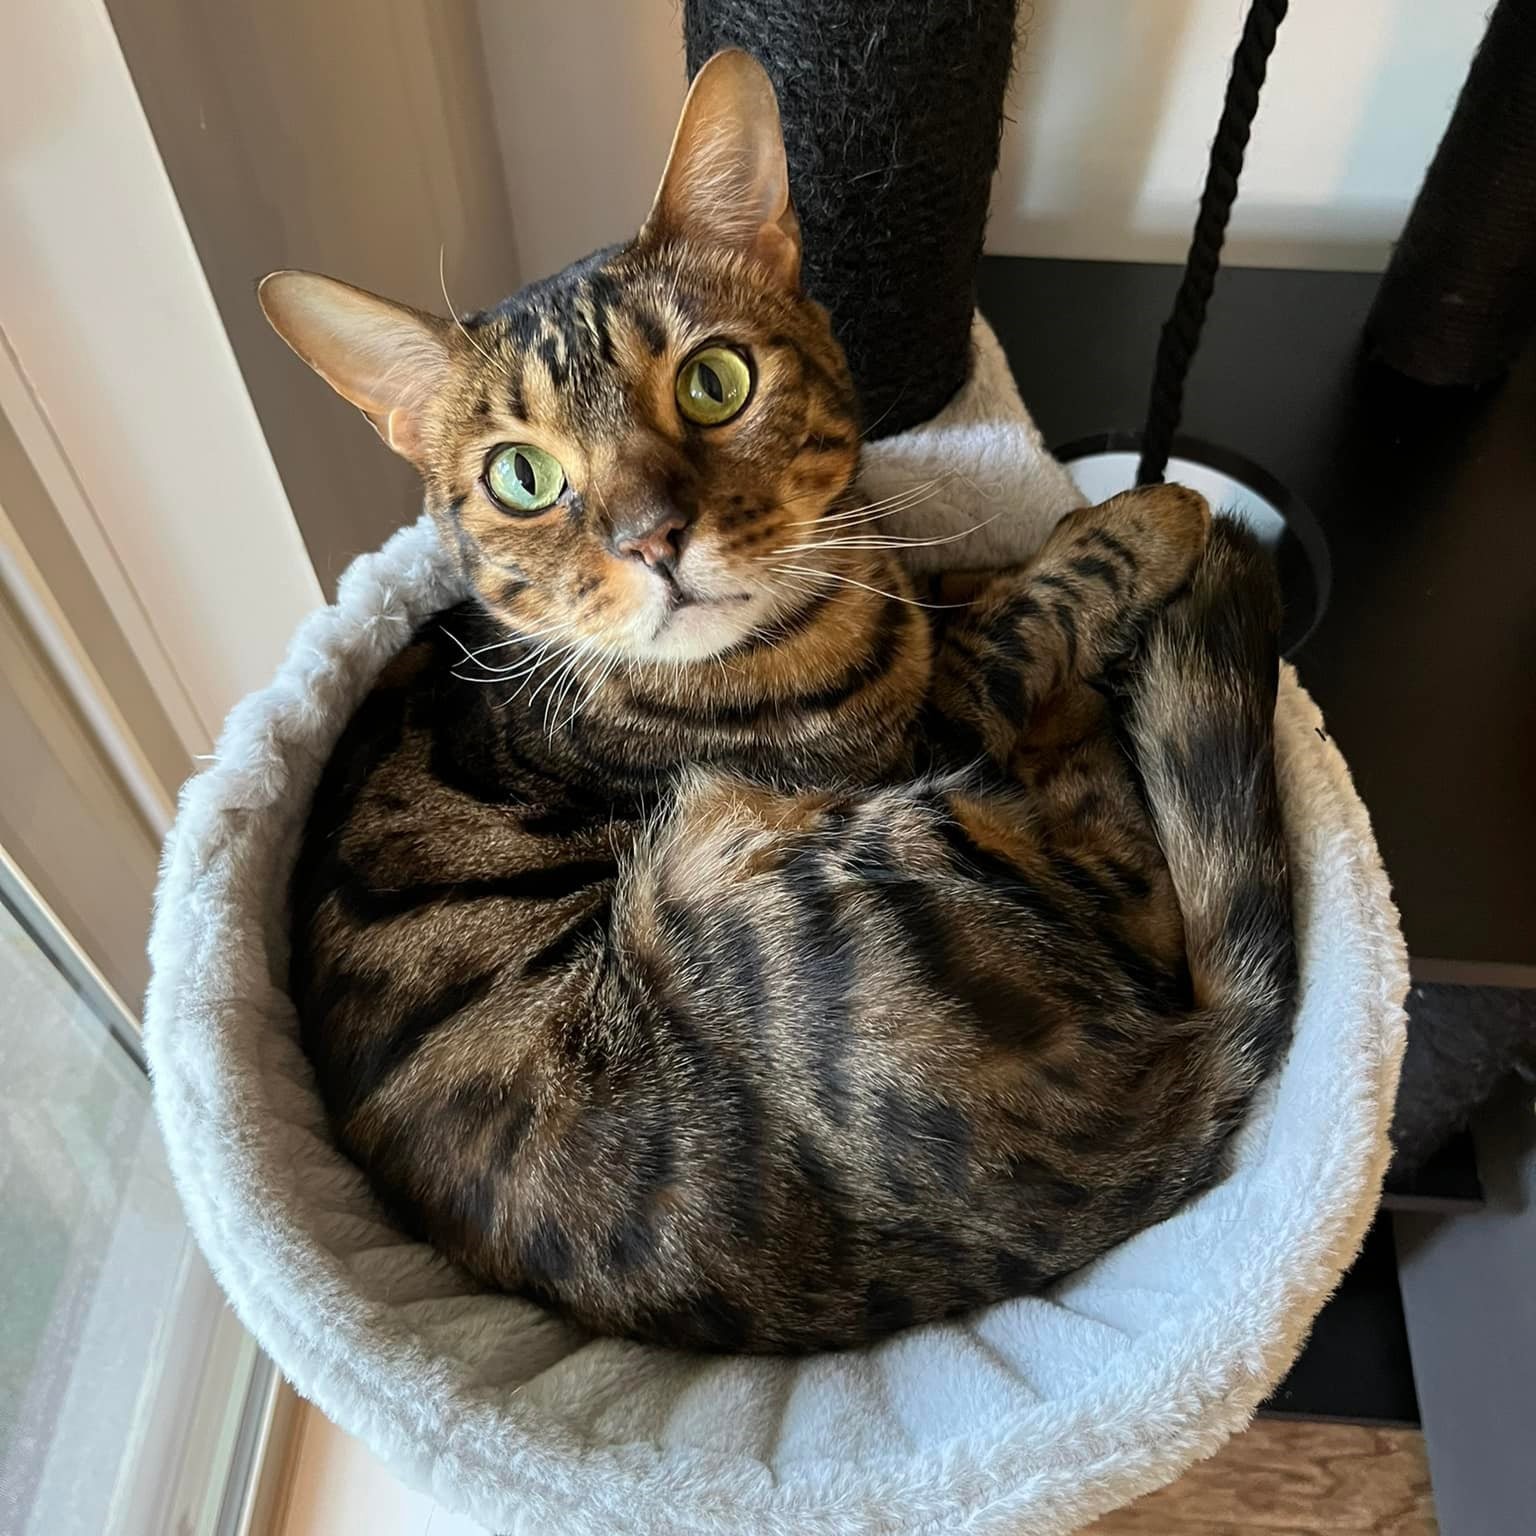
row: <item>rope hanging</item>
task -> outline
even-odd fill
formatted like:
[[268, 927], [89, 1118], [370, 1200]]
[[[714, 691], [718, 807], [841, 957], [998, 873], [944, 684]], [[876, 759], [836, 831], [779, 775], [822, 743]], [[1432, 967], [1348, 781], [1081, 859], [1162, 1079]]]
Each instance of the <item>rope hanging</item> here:
[[1137, 479], [1138, 486], [1163, 482], [1173, 438], [1181, 416], [1186, 378], [1199, 341], [1220, 261], [1221, 251], [1266, 70], [1279, 25], [1288, 11], [1288, 0], [1252, 0], [1234, 59], [1220, 120], [1211, 150], [1207, 176], [1181, 282], [1169, 318], [1162, 328], [1153, 375]]

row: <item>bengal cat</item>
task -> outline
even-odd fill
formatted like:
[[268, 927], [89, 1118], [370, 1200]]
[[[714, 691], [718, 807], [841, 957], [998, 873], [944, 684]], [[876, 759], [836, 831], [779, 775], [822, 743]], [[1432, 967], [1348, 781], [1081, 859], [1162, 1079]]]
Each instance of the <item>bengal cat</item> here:
[[677, 1346], [781, 1352], [841, 1347], [1048, 1285], [1174, 1209], [1218, 1176], [1224, 1145], [1289, 1038], [1296, 968], [1272, 755], [1278, 605], [1268, 565], [1247, 537], [1174, 486], [1133, 492], [1065, 518], [1033, 561], [923, 605], [852, 486], [859, 458], [858, 404], [824, 312], [798, 290], [799, 242], [772, 89], [758, 65], [734, 52], [706, 65], [690, 93], [656, 202], [639, 235], [463, 321], [438, 320], [309, 273], [273, 274], [260, 299], [282, 336], [422, 471], [428, 504], [475, 597], [428, 623], [379, 679], [337, 746], [317, 791], [292, 887], [292, 985], [307, 1050], [340, 1141], [403, 1224], [491, 1285], [532, 1297], [593, 1329]]

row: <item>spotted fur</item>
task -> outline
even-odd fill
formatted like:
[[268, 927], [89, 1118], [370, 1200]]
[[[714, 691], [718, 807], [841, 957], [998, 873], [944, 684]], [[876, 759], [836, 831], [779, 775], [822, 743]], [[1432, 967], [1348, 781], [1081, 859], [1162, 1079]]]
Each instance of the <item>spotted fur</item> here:
[[[1296, 972], [1271, 747], [1278, 605], [1263, 555], [1190, 491], [1150, 488], [1068, 516], [1031, 564], [917, 595], [856, 497], [858, 409], [824, 313], [797, 292], [788, 202], [759, 187], [723, 245], [694, 223], [672, 169], [643, 234], [454, 326], [310, 288], [268, 305], [285, 334], [419, 464], [442, 536], [462, 561], [476, 597], [430, 622], [379, 679], [324, 770], [293, 881], [292, 995], [335, 1132], [401, 1222], [494, 1286], [525, 1294], [595, 1329], [679, 1346], [762, 1352], [844, 1347], [1049, 1284], [1173, 1209], [1218, 1176], [1223, 1146], [1288, 1038]], [[750, 359], [754, 391], [740, 418], [705, 430], [680, 417], [673, 380], [699, 345], [722, 340]], [[523, 440], [556, 455], [569, 482], [559, 502], [534, 517], [510, 517], [485, 492], [486, 454]], [[364, 370], [324, 349], [359, 314], [376, 336], [409, 334], [413, 372]], [[764, 115], [760, 90], [736, 62], [724, 89], [702, 72], [688, 111]], [[680, 526], [673, 560], [626, 554], [637, 529]], [[712, 220], [731, 181], [713, 166], [708, 186]], [[311, 300], [340, 306], [321, 329], [306, 321]]]

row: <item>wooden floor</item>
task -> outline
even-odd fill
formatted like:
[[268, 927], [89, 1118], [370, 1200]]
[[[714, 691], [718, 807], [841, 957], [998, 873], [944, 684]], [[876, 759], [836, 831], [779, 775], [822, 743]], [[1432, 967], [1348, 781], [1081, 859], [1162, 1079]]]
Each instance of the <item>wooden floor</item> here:
[[1437, 1536], [1423, 1437], [1416, 1431], [1260, 1419], [1215, 1457], [1197, 1465], [1172, 1485], [1104, 1518], [1091, 1528], [1091, 1536], [1367, 1536]]
[[[1422, 1438], [1418, 1432], [1261, 1420], [1209, 1461], [1197, 1465], [1178, 1482], [1098, 1522], [1088, 1536], [1437, 1536]], [[273, 1536], [486, 1536], [473, 1522], [447, 1513], [425, 1495], [404, 1489], [368, 1451], [309, 1407], [300, 1408], [301, 1424], [278, 1513], [266, 1530]]]

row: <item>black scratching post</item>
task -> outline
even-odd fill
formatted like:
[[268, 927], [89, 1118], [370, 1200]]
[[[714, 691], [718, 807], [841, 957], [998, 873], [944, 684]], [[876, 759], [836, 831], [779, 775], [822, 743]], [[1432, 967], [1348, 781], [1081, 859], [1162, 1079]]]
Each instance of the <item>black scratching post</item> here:
[[684, 19], [689, 77], [716, 51], [733, 45], [751, 52], [765, 65], [778, 92], [796, 207], [804, 237], [804, 272], [808, 292], [828, 308], [859, 387], [870, 437], [890, 436], [934, 415], [968, 376], [975, 278], [1002, 129], [1004, 94], [1011, 67], [1017, 0], [685, 0]]
[[[1448, 124], [1375, 297], [1365, 328], [1368, 353], [1396, 373], [1423, 385], [1468, 388], [1496, 385], [1531, 342], [1536, 329], [1536, 0], [1499, 0]], [[1536, 1073], [1536, 991], [1527, 988], [1417, 986], [1409, 999], [1410, 1030], [1394, 1125], [1395, 1173], [1411, 1173], [1463, 1126], [1512, 1072]], [[1485, 578], [1480, 618], [1494, 624], [1502, 616], [1492, 594], [1499, 587]], [[1523, 625], [1529, 614], [1519, 610], [1502, 614], [1507, 625]], [[1485, 753], [1515, 750], [1491, 739], [1481, 744]]]
[[1477, 386], [1501, 376], [1536, 329], [1536, 4], [1531, 0], [1499, 0], [1454, 111], [1384, 277], [1366, 326], [1373, 355], [1396, 371], [1427, 385]]

